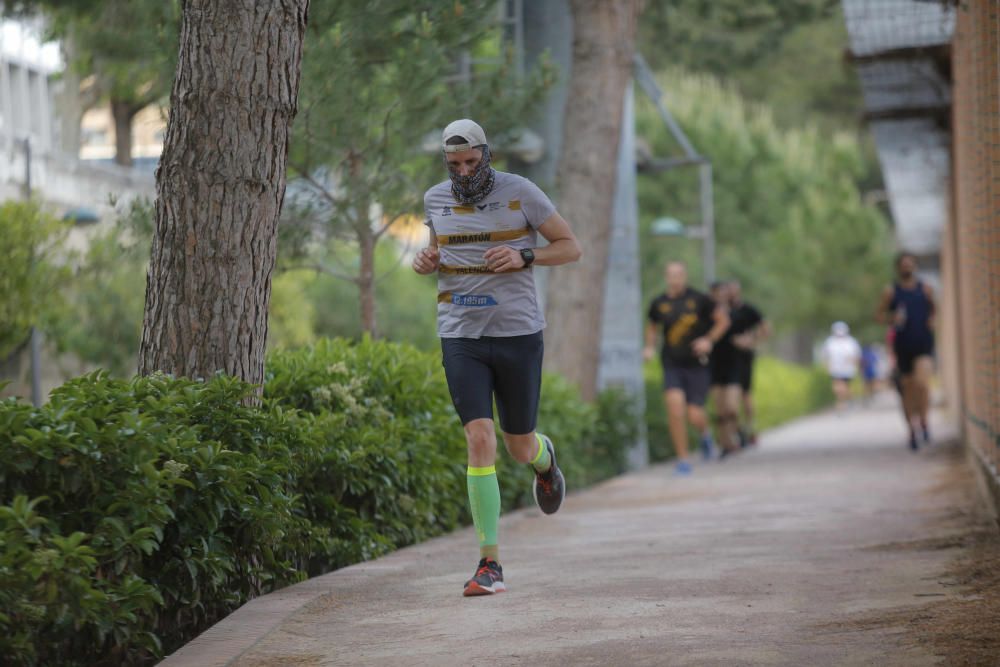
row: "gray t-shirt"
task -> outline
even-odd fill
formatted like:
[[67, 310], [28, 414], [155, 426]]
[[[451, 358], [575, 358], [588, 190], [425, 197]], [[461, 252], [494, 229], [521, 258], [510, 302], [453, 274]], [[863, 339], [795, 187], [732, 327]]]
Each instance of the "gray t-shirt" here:
[[430, 188], [424, 196], [426, 223], [437, 235], [440, 251], [438, 311], [438, 331], [441, 338], [478, 338], [484, 336], [506, 337], [533, 334], [545, 328], [545, 321], [539, 305], [532, 269], [496, 274], [486, 269], [484, 254], [491, 246], [508, 245], [516, 249], [533, 248], [537, 245], [537, 230], [556, 210], [549, 198], [532, 182], [518, 175], [497, 171], [492, 192], [477, 204], [466, 206], [457, 203], [452, 194], [450, 180]]

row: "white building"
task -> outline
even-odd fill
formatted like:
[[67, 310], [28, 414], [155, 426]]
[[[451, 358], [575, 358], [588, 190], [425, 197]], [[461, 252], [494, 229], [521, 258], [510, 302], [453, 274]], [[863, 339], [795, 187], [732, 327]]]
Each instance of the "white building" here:
[[154, 183], [151, 173], [104, 164], [81, 161], [77, 151], [65, 150], [60, 132], [65, 125], [57, 100], [64, 84], [58, 76], [64, 68], [58, 44], [41, 41], [42, 27], [39, 21], [0, 20], [0, 157], [0, 201], [24, 197], [27, 174], [26, 143], [30, 143], [31, 157], [30, 179], [33, 192], [60, 213], [81, 207], [93, 210], [99, 215], [109, 213], [109, 194], [123, 200], [139, 196], [153, 197]]

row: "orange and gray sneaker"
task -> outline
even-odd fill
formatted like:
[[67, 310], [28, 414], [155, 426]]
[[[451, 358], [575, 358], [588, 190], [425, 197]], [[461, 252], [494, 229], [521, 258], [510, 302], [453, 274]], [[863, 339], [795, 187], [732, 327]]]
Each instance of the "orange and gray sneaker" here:
[[506, 591], [501, 567], [498, 562], [490, 558], [482, 558], [479, 563], [474, 577], [466, 582], [463, 595], [472, 596], [489, 595]]
[[558, 510], [565, 496], [565, 482], [564, 477], [556, 462], [554, 447], [550, 438], [542, 434], [538, 434], [548, 450], [551, 460], [551, 465], [548, 471], [542, 473], [536, 472], [533, 488], [535, 502], [544, 514], [553, 514]]

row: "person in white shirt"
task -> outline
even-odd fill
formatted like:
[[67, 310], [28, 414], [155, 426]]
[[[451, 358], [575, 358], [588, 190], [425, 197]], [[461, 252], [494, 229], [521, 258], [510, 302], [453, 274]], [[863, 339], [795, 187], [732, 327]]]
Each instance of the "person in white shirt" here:
[[849, 327], [845, 322], [837, 321], [831, 327], [831, 334], [824, 343], [821, 355], [831, 378], [833, 390], [837, 401], [837, 410], [843, 410], [850, 396], [850, 383], [859, 371], [862, 355], [862, 348], [856, 339], [851, 336]]

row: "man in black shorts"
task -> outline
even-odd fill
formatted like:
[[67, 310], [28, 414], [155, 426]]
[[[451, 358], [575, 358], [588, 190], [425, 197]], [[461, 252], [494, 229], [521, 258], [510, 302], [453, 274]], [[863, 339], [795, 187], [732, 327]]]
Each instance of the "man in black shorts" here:
[[752, 397], [752, 382], [756, 348], [770, 333], [770, 326], [759, 309], [742, 299], [741, 283], [737, 280], [729, 281], [728, 289], [730, 301], [731, 335], [732, 344], [735, 350], [735, 360], [738, 370], [738, 381], [740, 389], [743, 416], [738, 425], [738, 433], [742, 445], [756, 444], [757, 438], [754, 422], [754, 409]]
[[909, 449], [916, 451], [919, 447], [919, 439], [928, 445], [931, 439], [928, 421], [930, 402], [930, 385], [935, 347], [934, 324], [936, 313], [936, 303], [932, 287], [920, 280], [917, 274], [917, 261], [915, 256], [909, 253], [901, 253], [896, 260], [897, 281], [883, 290], [876, 317], [880, 322], [893, 327], [893, 349], [899, 373], [903, 406], [909, 432]]
[[652, 301], [649, 308], [644, 356], [649, 360], [654, 357], [658, 330], [663, 336], [661, 355], [663, 370], [664, 399], [667, 412], [669, 430], [678, 458], [676, 473], [682, 475], [690, 474], [692, 470], [688, 457], [688, 422], [704, 440], [707, 436], [707, 422], [704, 408], [710, 384], [709, 357], [715, 344], [719, 341], [729, 326], [729, 316], [706, 295], [690, 288], [687, 283], [687, 270], [683, 262], [670, 262], [665, 269], [667, 291]]
[[[541, 386], [544, 321], [531, 268], [533, 264], [551, 266], [577, 261], [581, 255], [579, 242], [547, 196], [535, 184], [520, 176], [498, 171], [490, 167], [490, 150], [482, 127], [464, 118], [447, 125], [442, 138], [443, 158], [450, 177], [425, 193], [425, 212], [430, 244], [416, 255], [412, 267], [418, 274], [438, 273], [438, 328], [448, 389], [465, 430], [468, 448], [467, 489], [480, 549], [480, 560], [473, 577], [465, 583], [465, 596], [486, 595], [506, 590], [498, 555], [499, 487], [495, 470], [496, 442], [493, 408], [495, 398], [505, 445], [514, 459], [535, 469], [534, 496], [539, 508], [548, 515], [558, 510], [565, 493], [565, 482], [557, 465], [552, 441], [535, 430]], [[549, 242], [545, 247], [536, 247], [539, 234]]]

